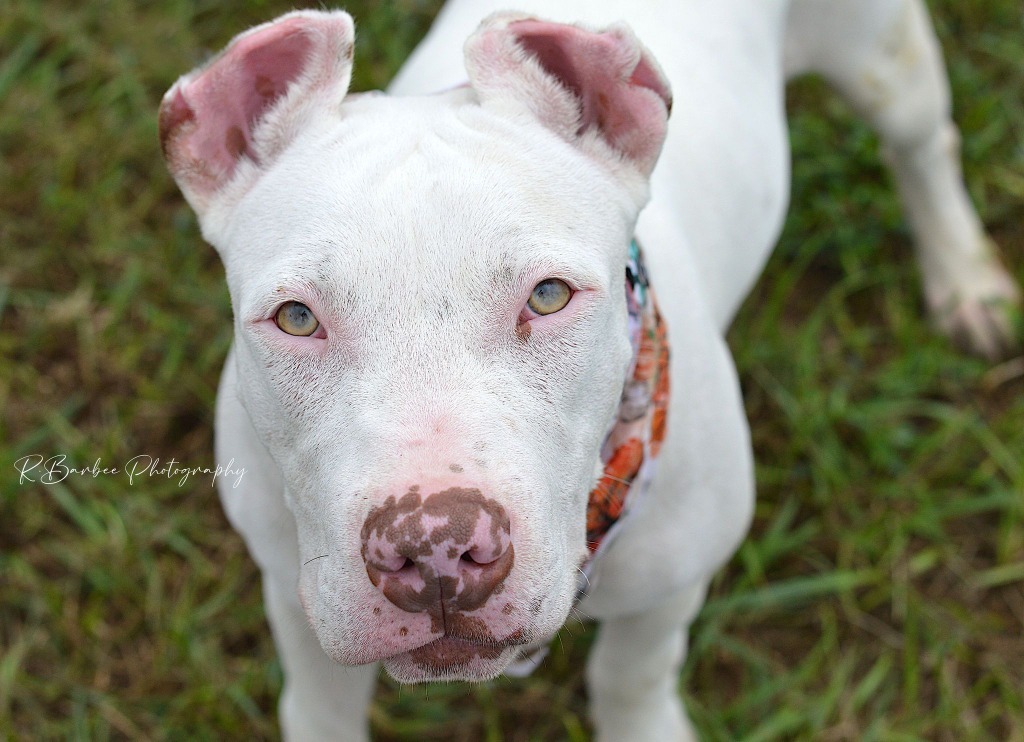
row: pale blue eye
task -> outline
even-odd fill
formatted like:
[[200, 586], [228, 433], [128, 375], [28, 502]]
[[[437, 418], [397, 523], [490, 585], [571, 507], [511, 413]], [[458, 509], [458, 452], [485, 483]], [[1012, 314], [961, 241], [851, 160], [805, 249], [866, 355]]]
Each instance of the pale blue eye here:
[[551, 278], [543, 281], [535, 287], [528, 302], [529, 307], [539, 315], [547, 315], [559, 311], [567, 305], [572, 295], [570, 287], [563, 280]]
[[279, 328], [286, 333], [295, 336], [310, 336], [319, 328], [319, 322], [307, 306], [296, 301], [289, 301], [281, 306], [274, 317]]

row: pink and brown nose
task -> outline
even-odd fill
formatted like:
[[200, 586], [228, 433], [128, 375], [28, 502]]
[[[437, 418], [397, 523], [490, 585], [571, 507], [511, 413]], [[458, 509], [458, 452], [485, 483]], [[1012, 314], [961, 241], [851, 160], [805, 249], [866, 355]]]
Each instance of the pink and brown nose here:
[[501, 588], [512, 567], [514, 555], [508, 515], [499, 503], [483, 496], [479, 489], [452, 487], [423, 497], [416, 486], [399, 499], [390, 496], [382, 505], [371, 510], [362, 527], [362, 554], [370, 580], [392, 604], [407, 612], [426, 612], [440, 620], [442, 631], [446, 616], [478, 609]]

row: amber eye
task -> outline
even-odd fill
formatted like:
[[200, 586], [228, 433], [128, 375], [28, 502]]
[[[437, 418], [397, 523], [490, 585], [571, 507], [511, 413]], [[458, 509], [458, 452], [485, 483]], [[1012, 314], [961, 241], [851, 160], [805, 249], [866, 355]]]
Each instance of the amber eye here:
[[319, 328], [319, 322], [307, 306], [296, 301], [289, 301], [280, 307], [275, 316], [276, 323], [281, 330], [288, 334], [295, 336], [310, 336]]
[[563, 309], [569, 301], [572, 295], [570, 287], [563, 280], [551, 278], [543, 281], [534, 288], [528, 302], [529, 308], [540, 315], [548, 315]]

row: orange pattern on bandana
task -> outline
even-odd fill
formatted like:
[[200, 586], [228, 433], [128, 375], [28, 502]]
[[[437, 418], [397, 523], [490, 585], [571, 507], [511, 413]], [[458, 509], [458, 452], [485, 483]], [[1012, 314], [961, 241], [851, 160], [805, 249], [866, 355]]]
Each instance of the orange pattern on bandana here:
[[644, 469], [648, 468], [658, 454], [665, 435], [669, 394], [669, 348], [666, 328], [658, 310], [646, 276], [639, 250], [635, 242], [631, 246], [631, 263], [627, 271], [627, 299], [636, 351], [632, 371], [624, 387], [617, 418], [608, 435], [602, 450], [603, 474], [590, 495], [587, 511], [587, 544], [592, 558], [611, 529], [628, 509], [628, 502], [636, 480]]

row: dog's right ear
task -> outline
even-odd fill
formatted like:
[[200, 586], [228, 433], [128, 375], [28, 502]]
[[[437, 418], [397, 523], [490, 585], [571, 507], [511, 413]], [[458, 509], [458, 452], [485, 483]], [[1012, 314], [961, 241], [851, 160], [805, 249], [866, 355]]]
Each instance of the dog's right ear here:
[[164, 96], [159, 113], [160, 141], [169, 170], [201, 220], [216, 195], [240, 181], [244, 189], [285, 149], [311, 117], [337, 109], [348, 90], [352, 66], [354, 31], [351, 17], [345, 12], [296, 11], [236, 36], [220, 54], [204, 66], [180, 78]]
[[652, 55], [623, 23], [596, 32], [580, 26], [555, 23], [504, 11], [488, 17], [465, 44], [465, 62], [470, 81], [485, 106], [514, 114], [524, 110], [565, 140], [614, 168], [627, 167], [646, 179], [652, 171], [665, 139], [672, 98], [669, 83]]

